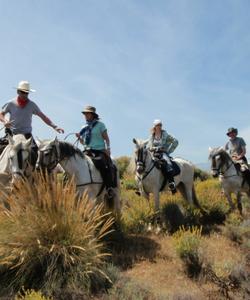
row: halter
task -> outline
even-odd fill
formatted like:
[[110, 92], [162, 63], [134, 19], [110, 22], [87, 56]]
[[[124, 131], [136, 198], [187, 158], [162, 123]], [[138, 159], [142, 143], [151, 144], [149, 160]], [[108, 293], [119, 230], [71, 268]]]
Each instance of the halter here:
[[[58, 163], [64, 159], [65, 157], [60, 158], [58, 149], [57, 149], [56, 145], [52, 145], [50, 149], [43, 150], [39, 150], [40, 155], [39, 160], [39, 165], [40, 165], [42, 169], [47, 169], [47, 170], [49, 173], [56, 167]], [[45, 165], [44, 161], [45, 153], [45, 151], [48, 156], [49, 162], [49, 163]], [[53, 160], [52, 161], [53, 154], [55, 155], [55, 159]]]
[[18, 150], [16, 156], [17, 154], [17, 158], [18, 166], [19, 171], [14, 171], [13, 170], [12, 175], [18, 175], [22, 177], [23, 179], [26, 175], [26, 173], [25, 172], [27, 167], [29, 163], [29, 158], [31, 157], [31, 153], [29, 153], [29, 154], [26, 160], [25, 159], [26, 165], [24, 165], [23, 152], [23, 151], [27, 151], [26, 149], [22, 149], [22, 148]]
[[[231, 163], [227, 164], [227, 168], [224, 170], [222, 170], [223, 165], [224, 167], [225, 162], [222, 161], [217, 167], [215, 167], [216, 163], [215, 162], [215, 157], [217, 155], [215, 155], [211, 157], [212, 162], [212, 166], [211, 170], [214, 171], [218, 172], [219, 175], [224, 177], [226, 178], [231, 177], [238, 176], [238, 173], [236, 169], [236, 174], [231, 175], [227, 175], [226, 177], [225, 173], [231, 168], [231, 166], [235, 164], [233, 162], [230, 158], [230, 162]], [[220, 155], [221, 158], [221, 154], [216, 154], [219, 155]]]
[[142, 169], [142, 176], [141, 176], [137, 174], [138, 179], [142, 180], [146, 178], [148, 176], [155, 166], [154, 160], [152, 158], [152, 162], [150, 168], [147, 170], [145, 170], [146, 165], [145, 165], [148, 152], [146, 152], [145, 158], [144, 155], [144, 149], [143, 147], [139, 147], [137, 157], [137, 159], [135, 159], [136, 166], [141, 167]]
[[[46, 169], [50, 173], [56, 166], [58, 164], [64, 160], [66, 158], [68, 158], [72, 156], [70, 155], [60, 155], [61, 151], [60, 152], [57, 146], [58, 145], [53, 144], [49, 149], [41, 150], [39, 150], [40, 154], [39, 161], [39, 165], [42, 169]], [[99, 182], [94, 182], [90, 166], [89, 161], [86, 159], [87, 164], [90, 178], [90, 182], [75, 185], [78, 187], [85, 186], [92, 184], [98, 184], [102, 185], [97, 195], [98, 196], [100, 195], [104, 188], [104, 186], [103, 181]], [[49, 163], [47, 164], [44, 163], [45, 151], [48, 158]], [[53, 153], [55, 157], [52, 161], [53, 155]]]

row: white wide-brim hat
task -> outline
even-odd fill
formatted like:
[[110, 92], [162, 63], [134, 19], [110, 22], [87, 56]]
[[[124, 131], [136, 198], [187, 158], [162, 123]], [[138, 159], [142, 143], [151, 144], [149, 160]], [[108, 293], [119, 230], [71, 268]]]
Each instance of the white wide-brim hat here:
[[31, 92], [35, 92], [35, 90], [30, 88], [30, 83], [27, 81], [21, 81], [19, 82], [17, 87], [15, 87], [15, 89], [26, 92], [27, 93]]
[[155, 126], [160, 125], [162, 125], [162, 121], [159, 119], [155, 119], [153, 122], [154, 127]]

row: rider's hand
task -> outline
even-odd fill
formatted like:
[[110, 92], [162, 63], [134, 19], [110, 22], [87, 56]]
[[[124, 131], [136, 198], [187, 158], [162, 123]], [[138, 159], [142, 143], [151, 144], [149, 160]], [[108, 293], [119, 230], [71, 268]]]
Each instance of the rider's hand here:
[[110, 156], [111, 154], [110, 148], [107, 148], [106, 151], [107, 155]]
[[80, 134], [79, 133], [75, 133], [75, 136], [79, 139], [80, 138]]
[[7, 120], [4, 121], [4, 126], [7, 128], [11, 128], [12, 124], [12, 122]]
[[64, 129], [57, 127], [54, 129], [59, 133], [64, 133]]

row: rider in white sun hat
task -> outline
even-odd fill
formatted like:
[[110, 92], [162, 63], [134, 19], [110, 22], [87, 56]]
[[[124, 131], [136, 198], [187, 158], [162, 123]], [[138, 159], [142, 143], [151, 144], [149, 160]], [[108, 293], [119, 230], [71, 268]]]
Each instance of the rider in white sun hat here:
[[178, 140], [176, 139], [165, 131], [162, 127], [162, 121], [159, 119], [155, 119], [153, 122], [153, 127], [151, 130], [151, 134], [148, 141], [147, 146], [148, 150], [160, 151], [163, 153], [162, 157], [166, 163], [165, 170], [168, 179], [169, 185], [170, 190], [174, 193], [176, 192], [176, 188], [173, 176], [173, 167], [172, 162], [169, 156], [176, 148], [178, 145]]

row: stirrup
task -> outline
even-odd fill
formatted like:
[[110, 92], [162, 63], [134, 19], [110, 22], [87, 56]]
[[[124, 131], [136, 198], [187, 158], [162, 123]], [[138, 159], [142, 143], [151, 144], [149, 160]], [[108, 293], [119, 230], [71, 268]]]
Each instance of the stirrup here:
[[108, 189], [107, 187], [106, 193], [108, 198], [110, 199], [114, 197], [115, 195], [113, 188], [109, 187]]
[[169, 189], [171, 190], [172, 194], [175, 194], [177, 192], [175, 183], [174, 182], [170, 182], [168, 185]]

